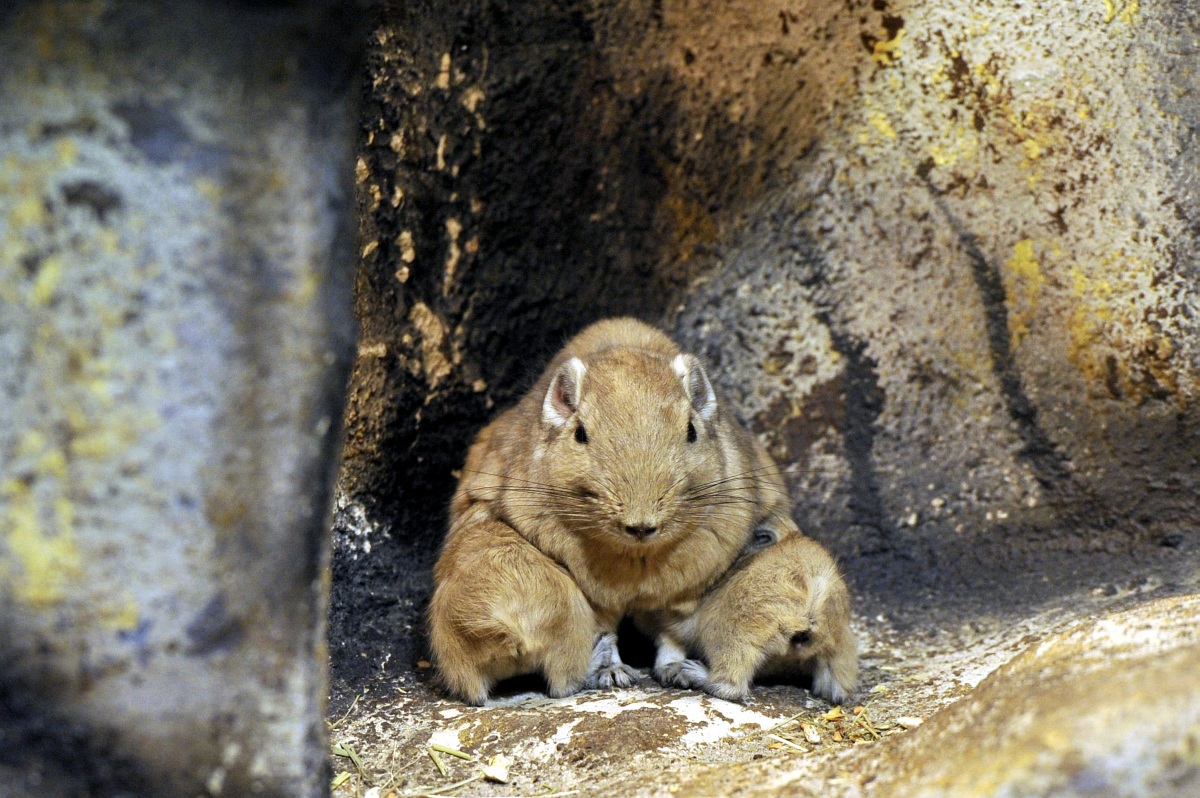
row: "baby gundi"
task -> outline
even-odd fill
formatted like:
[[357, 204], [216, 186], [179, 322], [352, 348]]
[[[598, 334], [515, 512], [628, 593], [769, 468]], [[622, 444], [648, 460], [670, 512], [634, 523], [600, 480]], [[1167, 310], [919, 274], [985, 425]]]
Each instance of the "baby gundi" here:
[[[803, 535], [788, 518], [770, 528], [761, 526], [741, 557], [699, 605], [696, 613], [671, 630], [685, 645], [677, 649], [660, 648], [655, 665], [656, 676], [665, 684], [698, 688], [725, 699], [744, 700], [755, 677], [793, 678], [811, 676], [813, 693], [836, 704], [843, 702], [855, 687], [858, 673], [857, 648], [850, 626], [849, 593], [832, 557], [821, 545]], [[700, 655], [709, 665], [685, 658], [688, 651]], [[654, 620], [641, 619], [641, 626], [653, 625]]]
[[435, 590], [429, 613], [431, 647], [442, 679], [451, 693], [480, 704], [497, 679], [523, 672], [542, 672], [553, 694], [564, 695], [586, 686], [628, 686], [638, 675], [620, 661], [615, 644], [616, 625], [627, 614], [652, 613], [660, 622], [657, 644], [673, 652], [682, 644], [671, 635], [675, 624], [693, 616], [705, 591], [727, 570], [761, 521], [786, 513], [787, 496], [778, 469], [755, 439], [721, 405], [702, 365], [655, 328], [632, 319], [611, 319], [587, 327], [560, 351], [528, 394], [484, 429], [471, 448], [451, 508], [451, 528], [435, 571]]

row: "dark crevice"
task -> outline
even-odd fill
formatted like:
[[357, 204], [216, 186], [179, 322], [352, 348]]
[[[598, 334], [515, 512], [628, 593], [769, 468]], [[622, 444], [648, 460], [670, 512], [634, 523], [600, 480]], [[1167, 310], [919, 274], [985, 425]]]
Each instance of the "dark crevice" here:
[[835, 304], [831, 298], [824, 296], [828, 283], [828, 269], [819, 251], [805, 239], [796, 254], [805, 264], [806, 277], [803, 281], [818, 320], [828, 329], [834, 349], [845, 359], [845, 411], [842, 433], [844, 452], [851, 471], [848, 504], [853, 526], [857, 527], [860, 556], [890, 551], [892, 546], [885, 542], [891, 528], [881, 496], [875, 471], [873, 455], [877, 421], [882, 411], [886, 397], [878, 382], [877, 362], [866, 353], [866, 342], [852, 335], [834, 318]]
[[867, 355], [865, 343], [838, 329], [829, 319], [817, 315], [829, 330], [834, 348], [846, 360], [845, 419], [842, 432], [845, 455], [851, 469], [849, 507], [854, 525], [870, 533], [875, 540], [875, 546], [864, 547], [863, 554], [882, 549], [883, 540], [889, 528], [878, 485], [873, 462], [875, 424], [882, 411], [885, 397], [879, 385], [875, 361]]
[[947, 221], [969, 259], [973, 279], [980, 293], [993, 372], [997, 378], [1006, 407], [1024, 444], [1018, 454], [1029, 463], [1035, 477], [1045, 489], [1055, 491], [1070, 490], [1071, 477], [1066, 458], [1038, 423], [1038, 411], [1026, 393], [1011, 347], [1006, 295], [999, 269], [988, 261], [980, 248], [977, 237], [967, 229], [953, 213], [930, 180], [927, 170], [920, 177], [929, 190], [934, 202]]

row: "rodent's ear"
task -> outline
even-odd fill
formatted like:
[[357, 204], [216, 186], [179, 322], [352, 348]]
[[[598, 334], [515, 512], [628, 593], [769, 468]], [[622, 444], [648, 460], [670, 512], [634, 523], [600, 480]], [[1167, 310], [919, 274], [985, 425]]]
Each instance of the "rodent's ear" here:
[[586, 366], [577, 356], [562, 365], [552, 378], [542, 405], [542, 419], [544, 423], [557, 427], [565, 424], [578, 409], [579, 405], [582, 379], [586, 371]]
[[715, 414], [717, 404], [714, 390], [701, 363], [693, 354], [679, 354], [672, 361], [672, 368], [682, 382], [689, 399], [694, 408], [703, 419], [708, 420]]

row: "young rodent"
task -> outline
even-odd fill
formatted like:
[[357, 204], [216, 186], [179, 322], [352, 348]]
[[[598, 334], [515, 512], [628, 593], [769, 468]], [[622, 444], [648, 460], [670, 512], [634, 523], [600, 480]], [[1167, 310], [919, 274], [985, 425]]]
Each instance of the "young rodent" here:
[[496, 681], [527, 673], [542, 673], [551, 696], [561, 697], [578, 691], [615, 646], [615, 636], [600, 636], [594, 612], [581, 591], [564, 568], [546, 556], [507, 525], [490, 517], [484, 508], [476, 508], [453, 523], [435, 570], [436, 587], [430, 605], [430, 639], [441, 681], [448, 692], [471, 704], [482, 705]]
[[746, 552], [701, 603], [695, 615], [675, 627], [675, 633], [684, 641], [685, 649], [699, 654], [709, 666], [684, 658], [684, 651], [662, 652], [655, 668], [667, 667], [676, 686], [699, 688], [728, 700], [744, 700], [754, 677], [772, 677], [790, 679], [811, 675], [813, 693], [836, 704], [843, 702], [855, 687], [858, 673], [857, 648], [850, 626], [849, 593], [832, 557], [823, 547], [793, 527], [779, 530], [760, 526]]
[[[484, 429], [472, 448], [451, 507], [452, 528], [471, 518], [460, 534], [502, 526], [517, 533], [570, 574], [592, 608], [601, 643], [575, 633], [543, 657], [544, 671], [578, 673], [578, 662], [597, 653], [585, 682], [607, 685], [631, 685], [637, 674], [622, 664], [610, 640], [621, 617], [632, 612], [654, 612], [662, 621], [659, 646], [676, 647], [667, 624], [691, 617], [705, 591], [729, 566], [746, 544], [757, 521], [787, 503], [778, 469], [759, 445], [720, 404], [702, 365], [658, 330], [632, 319], [613, 319], [592, 324], [566, 345], [528, 394]], [[453, 630], [451, 601], [431, 604], [430, 621], [434, 654], [444, 675], [460, 632]], [[544, 612], [542, 595], [513, 576], [493, 576], [511, 581], [513, 608], [531, 614]], [[437, 591], [451, 567], [438, 564]], [[456, 556], [449, 540], [441, 559]]]

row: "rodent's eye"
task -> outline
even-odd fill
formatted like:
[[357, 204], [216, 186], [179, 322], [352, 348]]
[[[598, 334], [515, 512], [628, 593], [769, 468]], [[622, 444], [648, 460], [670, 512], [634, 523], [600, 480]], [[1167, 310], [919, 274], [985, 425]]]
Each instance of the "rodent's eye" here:
[[693, 422], [689, 421], [687, 428], [687, 442], [692, 443], [696, 442], [698, 438], [697, 431]]
[[588, 441], [588, 437], [585, 429], [581, 423], [575, 428], [574, 437], [575, 441], [580, 444], [586, 444]]

